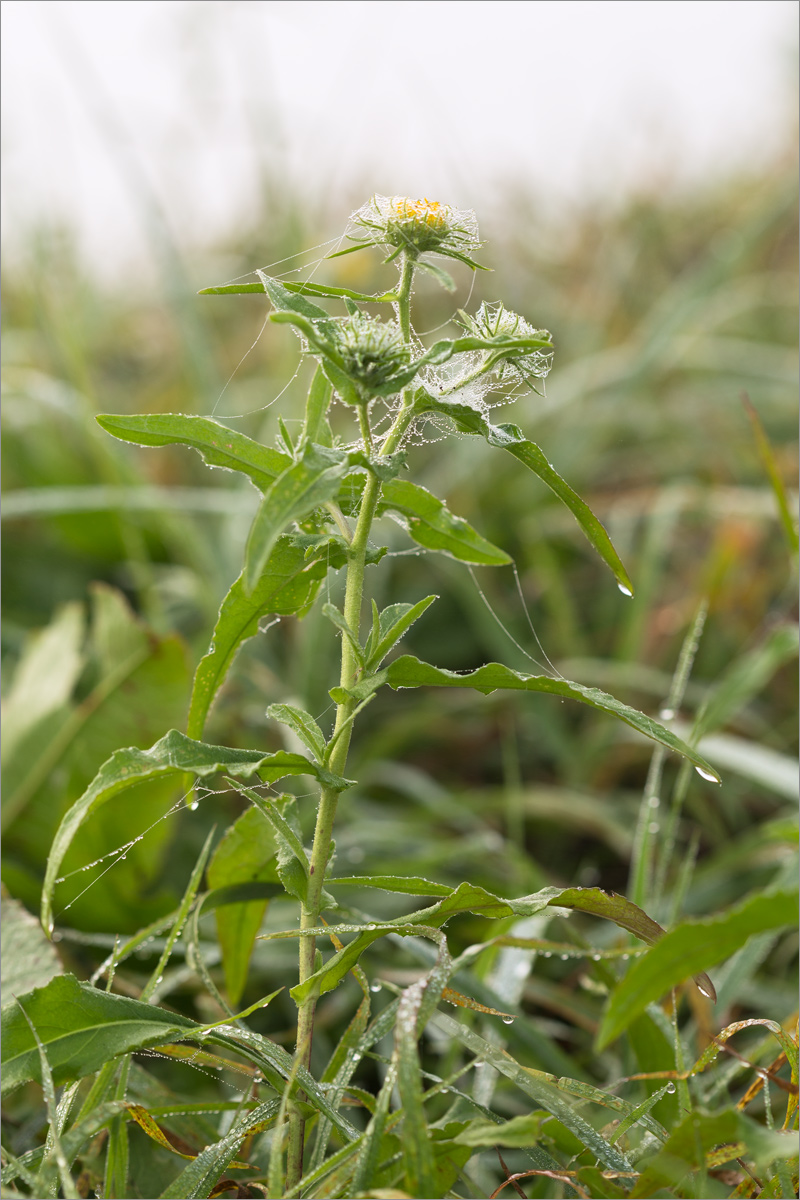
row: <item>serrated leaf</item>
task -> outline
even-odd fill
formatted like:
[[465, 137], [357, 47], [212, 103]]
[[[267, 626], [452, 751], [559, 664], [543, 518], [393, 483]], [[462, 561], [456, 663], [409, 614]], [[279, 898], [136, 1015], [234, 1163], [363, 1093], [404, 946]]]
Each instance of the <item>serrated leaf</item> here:
[[424, 547], [445, 553], [456, 559], [482, 565], [507, 565], [511, 560], [508, 555], [479, 534], [463, 519], [452, 514], [444, 503], [426, 489], [409, 481], [393, 479], [383, 485], [378, 511], [389, 511], [399, 516], [412, 539]]
[[483, 436], [490, 445], [507, 450], [538, 476], [570, 510], [589, 541], [611, 569], [619, 585], [628, 595], [633, 595], [633, 585], [605, 529], [591, 510], [558, 473], [538, 446], [525, 438], [517, 427], [512, 425], [493, 426], [478, 410], [464, 404], [435, 399], [421, 388], [417, 393], [416, 406], [418, 413], [435, 412], [449, 416], [459, 428], [467, 432]]
[[[208, 864], [207, 879], [209, 888], [221, 889], [243, 884], [271, 881], [277, 878], [275, 840], [269, 827], [255, 809], [249, 808], [228, 828]], [[218, 940], [221, 951], [226, 988], [231, 1006], [237, 1008], [245, 987], [251, 952], [268, 904], [267, 899], [254, 899], [244, 902], [218, 906], [215, 913]]]
[[373, 625], [373, 632], [366, 649], [366, 670], [374, 670], [379, 667], [386, 655], [416, 621], [438, 597], [433, 594], [415, 604], [400, 603], [388, 606], [377, 618], [377, 625]]
[[247, 593], [252, 593], [256, 588], [267, 566], [272, 551], [279, 537], [289, 524], [306, 516], [319, 506], [337, 495], [340, 483], [349, 469], [346, 457], [325, 448], [309, 444], [305, 449], [302, 459], [285, 470], [266, 491], [249, 533], [245, 557], [244, 586]]
[[86, 791], [73, 805], [62, 821], [51, 849], [43, 888], [41, 918], [46, 932], [51, 933], [53, 926], [53, 892], [63, 858], [79, 828], [93, 812], [133, 784], [145, 779], [174, 774], [189, 774], [204, 777], [224, 772], [245, 780], [257, 776], [267, 783], [273, 783], [287, 775], [310, 775], [337, 791], [349, 786], [345, 781], [301, 755], [282, 751], [266, 754], [256, 750], [233, 750], [196, 741], [173, 729], [147, 751], [131, 747], [117, 751], [102, 767]]
[[202, 734], [208, 712], [242, 642], [258, 633], [260, 619], [267, 615], [305, 615], [313, 603], [328, 567], [324, 560], [307, 556], [307, 547], [289, 537], [280, 537], [276, 543], [254, 590], [250, 594], [245, 590], [243, 574], [236, 580], [221, 605], [210, 648], [198, 665], [194, 679], [187, 726], [189, 736], [199, 738]]
[[291, 463], [291, 458], [282, 452], [269, 448], [238, 432], [230, 429], [209, 418], [182, 414], [117, 415], [113, 414], [100, 414], [96, 418], [101, 427], [119, 439], [141, 445], [159, 447], [175, 444], [184, 445], [198, 451], [209, 465], [242, 472], [248, 476], [261, 491], [266, 491], [272, 483]]
[[753, 935], [796, 925], [798, 920], [798, 897], [796, 892], [780, 892], [769, 895], [761, 894], [753, 896], [737, 907], [714, 917], [687, 921], [670, 931], [646, 954], [638, 959], [612, 993], [597, 1036], [598, 1047], [603, 1048], [616, 1038], [644, 1009], [686, 978], [731, 956]]

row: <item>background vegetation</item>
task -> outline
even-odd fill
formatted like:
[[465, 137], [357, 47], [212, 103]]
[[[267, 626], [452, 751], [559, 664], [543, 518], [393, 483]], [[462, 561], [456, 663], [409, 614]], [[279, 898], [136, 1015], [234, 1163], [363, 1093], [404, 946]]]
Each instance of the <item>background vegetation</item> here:
[[[711, 915], [794, 879], [796, 772], [796, 537], [769, 474], [796, 490], [796, 203], [793, 167], [786, 161], [760, 179], [738, 179], [711, 193], [644, 196], [612, 214], [580, 214], [562, 231], [539, 228], [534, 198], [520, 192], [482, 228], [494, 274], [477, 277], [472, 301], [497, 297], [555, 335], [556, 359], [546, 396], [521, 401], [500, 418], [519, 424], [605, 522], [638, 590], [625, 600], [566, 512], [529, 473], [506, 467], [467, 438], [426, 445], [419, 478], [514, 559], [518, 570], [474, 569], [436, 555], [412, 554], [400, 529], [386, 532], [395, 554], [380, 579], [387, 598], [413, 601], [434, 590], [443, 597], [407, 636], [408, 650], [451, 670], [498, 658], [524, 670], [545, 653], [563, 674], [655, 714], [664, 706], [682, 645], [703, 603], [708, 611], [675, 731], [702, 736], [698, 748], [724, 775], [719, 789], [668, 760], [643, 847], [640, 814], [651, 749], [620, 724], [550, 697], [410, 692], [379, 696], [365, 714], [350, 763], [361, 784], [341, 797], [336, 873], [419, 874], [453, 886], [465, 879], [508, 897], [550, 886], [595, 885], [635, 896], [662, 924]], [[141, 450], [112, 441], [94, 423], [95, 412], [184, 412], [236, 419], [237, 429], [274, 444], [279, 411], [293, 429], [308, 380], [302, 372], [273, 405], [298, 362], [291, 333], [271, 326], [244, 359], [265, 318], [263, 298], [195, 297], [194, 290], [311, 248], [341, 227], [341, 215], [312, 211], [268, 192], [262, 224], [183, 263], [165, 241], [163, 294], [99, 288], [72, 253], [69, 232], [41, 232], [24, 265], [4, 278], [4, 887], [23, 907], [36, 913], [47, 853], [61, 816], [116, 747], [150, 745], [169, 727], [183, 728], [193, 667], [206, 649], [219, 603], [235, 575], [257, 495], [245, 482], [207, 469], [188, 449]], [[528, 1066], [602, 1087], [633, 1073], [676, 1066], [627, 1036], [598, 1053], [593, 1041], [619, 962], [578, 957], [580, 945], [624, 950], [627, 937], [588, 918], [495, 922], [463, 915], [447, 928], [453, 952], [508, 931], [564, 943], [563, 953], [494, 948], [474, 968], [472, 996], [518, 1015], [512, 1026], [471, 1011], [455, 1016]], [[244, 809], [239, 796], [222, 790], [159, 821], [177, 797], [166, 785], [131, 803], [109, 805], [86, 825], [59, 895], [57, 956], [66, 969], [88, 979], [115, 941], [176, 908], [210, 829], [227, 827]], [[282, 743], [264, 708], [290, 697], [317, 716], [328, 708], [337, 648], [316, 608], [302, 622], [286, 619], [244, 645], [205, 735], [208, 742], [272, 750]], [[694, 991], [683, 1001], [681, 1027], [688, 1064], [731, 1022], [759, 1017], [793, 1028], [795, 934], [765, 933], [712, 972], [720, 998], [715, 1009]], [[697, 1080], [692, 1099], [709, 1109], [741, 1101], [754, 1121], [783, 1123], [790, 1073], [778, 1061], [767, 1089], [756, 1074], [780, 1054], [772, 1034], [753, 1026]], [[161, 1058], [136, 1067], [130, 1083], [138, 1102], [229, 1101], [242, 1092], [243, 1079]], [[157, 989], [157, 1001], [204, 1022], [223, 1015], [180, 944]], [[376, 942], [365, 963], [377, 1007], [429, 965], [409, 940]], [[787, 1176], [752, 1180], [739, 1165], [707, 1161], [707, 1171], [658, 1195], [786, 1195]], [[293, 942], [257, 942], [239, 1008], [296, 980]], [[157, 1196], [185, 1164], [134, 1127], [129, 1196]], [[42, 1140], [48, 1120], [40, 1089], [30, 1084], [8, 1101], [5, 1146], [18, 1156]], [[313, 1057], [318, 1078], [359, 1000], [352, 979], [321, 1001]], [[488, 1067], [462, 1085], [505, 1119], [531, 1112], [531, 1100]], [[450, 1183], [455, 1195], [490, 1195], [507, 1177], [489, 1140]], [[439, 1031], [422, 1043], [429, 1079], [455, 1077], [469, 1059], [463, 1045]], [[425, 331], [448, 321], [473, 282], [464, 271], [455, 299], [419, 287], [415, 324]], [[253, 1027], [291, 1048], [294, 1007], [286, 991], [252, 1019]], [[376, 257], [371, 280], [356, 257], [325, 265], [326, 279], [372, 291], [391, 282]], [[119, 967], [113, 990], [137, 997], [156, 962], [157, 941]], [[586, 1166], [569, 1133], [553, 1121], [541, 1141], [565, 1170]], [[219, 1126], [208, 1116], [172, 1118], [171, 1131], [191, 1147], [205, 1146]], [[565, 1181], [532, 1175], [520, 1182], [526, 1196], [575, 1195]], [[203, 954], [219, 987], [224, 986], [212, 917], [200, 925]], [[661, 1097], [653, 1114], [673, 1129], [689, 1093]], [[96, 1194], [100, 1145], [84, 1154], [80, 1195]], [[583, 1195], [626, 1195], [629, 1184], [583, 1177]], [[375, 1091], [382, 1069], [380, 1056], [362, 1062], [354, 1083]], [[513, 1140], [501, 1154], [512, 1172], [532, 1168]], [[664, 1084], [663, 1079], [624, 1085], [633, 1104]], [[371, 918], [398, 914], [398, 900], [375, 895]], [[288, 907], [273, 901], [264, 928], [286, 928]], [[429, 1120], [453, 1117], [442, 1095], [429, 1104]], [[126, 854], [80, 870], [149, 830]], [[602, 1129], [614, 1114], [601, 1109], [586, 1116]]]

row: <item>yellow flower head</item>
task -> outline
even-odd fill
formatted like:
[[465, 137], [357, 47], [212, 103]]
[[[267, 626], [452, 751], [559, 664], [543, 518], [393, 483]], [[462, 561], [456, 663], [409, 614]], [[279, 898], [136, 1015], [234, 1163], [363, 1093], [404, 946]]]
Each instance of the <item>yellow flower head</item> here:
[[384, 245], [391, 249], [390, 260], [402, 252], [414, 259], [425, 253], [432, 253], [457, 259], [475, 267], [466, 254], [479, 247], [477, 219], [471, 210], [460, 210], [446, 204], [425, 198], [416, 200], [405, 197], [388, 197], [376, 194], [352, 216], [345, 234], [352, 240], [364, 244]]

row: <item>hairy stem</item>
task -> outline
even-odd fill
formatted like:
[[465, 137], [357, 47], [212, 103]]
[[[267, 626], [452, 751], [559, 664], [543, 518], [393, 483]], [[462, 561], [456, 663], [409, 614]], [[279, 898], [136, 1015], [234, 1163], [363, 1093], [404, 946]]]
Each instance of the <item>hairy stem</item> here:
[[[359, 634], [368, 542], [380, 495], [381, 483], [376, 476], [369, 474], [365, 485], [356, 528], [349, 546], [344, 611], [344, 617], [357, 639]], [[339, 793], [324, 787], [321, 791], [311, 856], [309, 885], [305, 903], [301, 907], [300, 931], [318, 926], [323, 883], [331, 852], [332, 834]], [[349, 699], [338, 705], [331, 742], [335, 738], [328, 765], [331, 772], [342, 775], [346, 766], [353, 724], [352, 717], [357, 701]], [[303, 1174], [304, 1120], [298, 1112], [290, 1115], [287, 1163], [287, 1189], [296, 1186]], [[311, 1055], [316, 999], [312, 994], [299, 1006], [295, 1061], [308, 1068]], [[379, 450], [382, 455], [390, 454], [398, 447], [413, 415], [413, 389], [405, 389], [394, 423]], [[398, 300], [399, 319], [404, 339], [410, 341], [410, 300], [414, 261], [405, 258], [402, 269]], [[360, 668], [349, 639], [342, 637], [340, 686], [347, 689], [355, 684]], [[315, 972], [316, 952], [315, 938], [300, 937], [299, 960], [299, 977], [301, 984]], [[372, 442], [367, 409], [366, 404], [359, 409], [359, 421], [366, 451], [371, 452]]]

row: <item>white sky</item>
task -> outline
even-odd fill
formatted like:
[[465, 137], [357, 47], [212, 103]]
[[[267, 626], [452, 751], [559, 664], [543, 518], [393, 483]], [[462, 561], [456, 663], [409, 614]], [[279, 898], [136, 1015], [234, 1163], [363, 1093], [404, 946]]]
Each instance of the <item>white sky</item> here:
[[149, 250], [135, 188], [121, 161], [145, 177], [182, 244], [206, 240], [256, 211], [259, 178], [267, 171], [344, 215], [374, 192], [434, 196], [465, 208], [492, 205], [519, 181], [533, 186], [545, 209], [556, 211], [574, 198], [610, 201], [633, 189], [708, 178], [748, 164], [755, 169], [785, 144], [795, 106], [798, 4], [791, 0], [199, 0], [3, 0], [3, 242], [12, 253], [30, 222], [63, 217], [74, 223], [93, 262], [109, 272], [147, 261]]

